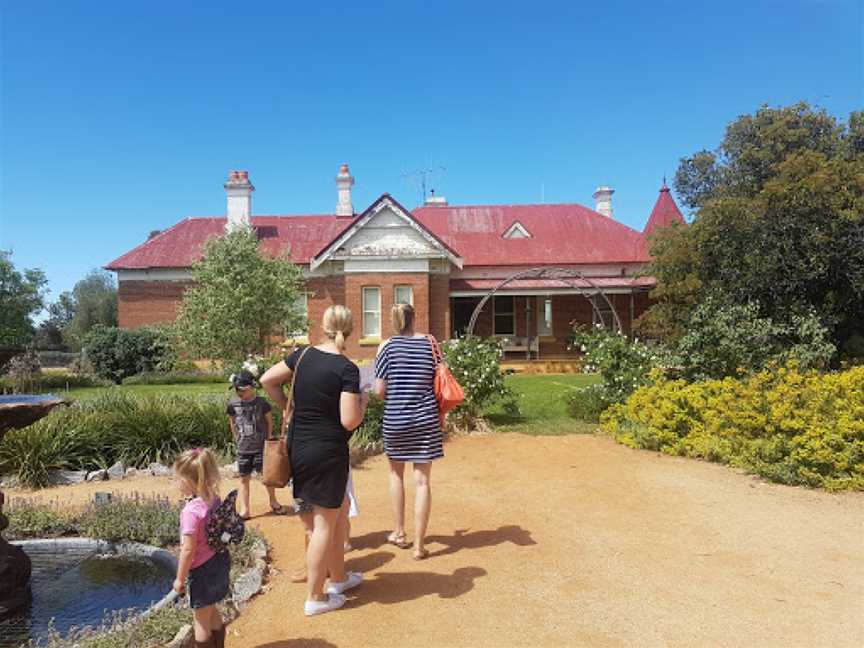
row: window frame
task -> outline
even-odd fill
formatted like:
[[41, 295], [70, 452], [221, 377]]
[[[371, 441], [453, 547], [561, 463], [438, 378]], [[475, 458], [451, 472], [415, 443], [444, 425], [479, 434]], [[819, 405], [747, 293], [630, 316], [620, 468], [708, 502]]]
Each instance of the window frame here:
[[[381, 317], [382, 307], [382, 296], [380, 286], [361, 286], [361, 306], [362, 314], [361, 329], [363, 338], [371, 338], [376, 337], [380, 339], [382, 327]], [[366, 331], [366, 313], [377, 313], [378, 317], [378, 332]], [[371, 309], [367, 309], [367, 298], [366, 300], [367, 291], [377, 291], [377, 310]]]
[[[550, 337], [554, 336], [554, 318], [553, 301], [551, 296], [541, 297], [537, 297], [537, 317], [536, 327], [538, 337]], [[548, 329], [544, 329], [547, 322], [545, 314], [547, 302], [549, 305], [549, 312]]]
[[[414, 305], [413, 285], [409, 284], [395, 284], [394, 287], [393, 298], [393, 304], [406, 303], [413, 307]], [[398, 299], [398, 293], [399, 289], [407, 289], [409, 292], [410, 298], [408, 302], [400, 302]]]

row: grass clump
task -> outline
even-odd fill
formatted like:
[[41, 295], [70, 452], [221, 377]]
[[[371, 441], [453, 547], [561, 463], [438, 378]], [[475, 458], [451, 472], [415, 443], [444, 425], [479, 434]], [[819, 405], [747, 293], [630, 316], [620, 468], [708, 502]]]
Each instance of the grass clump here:
[[188, 384], [212, 384], [225, 383], [227, 386], [227, 380], [223, 375], [214, 373], [188, 372], [148, 372], [131, 376], [123, 379], [122, 385], [165, 385]]

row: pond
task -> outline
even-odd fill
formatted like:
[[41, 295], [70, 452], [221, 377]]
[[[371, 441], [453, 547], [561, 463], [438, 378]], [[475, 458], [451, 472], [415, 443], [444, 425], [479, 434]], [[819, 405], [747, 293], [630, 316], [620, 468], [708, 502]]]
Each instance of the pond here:
[[30, 639], [39, 640], [47, 637], [51, 628], [62, 634], [74, 627], [97, 626], [114, 612], [132, 609], [141, 612], [170, 592], [174, 575], [168, 567], [147, 557], [99, 553], [92, 547], [59, 547], [51, 543], [43, 545], [28, 545], [24, 548], [32, 560], [33, 570], [31, 584], [33, 599], [30, 607], [21, 613], [0, 622], [0, 648], [16, 648]]

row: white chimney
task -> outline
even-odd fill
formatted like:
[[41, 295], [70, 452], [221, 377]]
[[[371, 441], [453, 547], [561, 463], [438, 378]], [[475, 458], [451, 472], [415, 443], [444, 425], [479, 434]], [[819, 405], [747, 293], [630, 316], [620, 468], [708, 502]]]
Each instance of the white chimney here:
[[613, 218], [612, 199], [612, 194], [616, 191], [612, 188], [607, 186], [599, 186], [593, 194], [593, 198], [595, 199], [595, 211], [610, 218]]
[[240, 229], [247, 229], [251, 227], [251, 197], [254, 187], [249, 180], [247, 171], [231, 171], [228, 180], [224, 185], [227, 196], [227, 222], [225, 228], [228, 233]]
[[337, 188], [337, 195], [336, 216], [353, 216], [354, 212], [351, 194], [351, 188], [354, 183], [354, 178], [350, 175], [348, 164], [341, 164], [339, 170], [339, 172], [336, 178]]
[[446, 207], [448, 204], [445, 196], [435, 195], [434, 189], [432, 189], [429, 196], [427, 196], [424, 202], [424, 206], [441, 207]]

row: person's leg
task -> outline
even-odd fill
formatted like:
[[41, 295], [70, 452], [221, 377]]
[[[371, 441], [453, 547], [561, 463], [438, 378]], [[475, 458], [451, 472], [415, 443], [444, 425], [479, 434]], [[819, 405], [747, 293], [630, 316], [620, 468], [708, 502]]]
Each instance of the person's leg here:
[[212, 610], [210, 624], [211, 634], [214, 641], [214, 648], [224, 648], [225, 636], [225, 631], [223, 621], [217, 605], [214, 605], [210, 607]]
[[343, 551], [347, 553], [353, 550], [350, 540], [351, 530], [351, 526], [350, 517], [346, 521], [344, 542]]
[[427, 553], [424, 546], [431, 508], [431, 486], [430, 482], [432, 462], [428, 463], [414, 463], [415, 495], [415, 558], [424, 558]]
[[241, 475], [240, 480], [240, 505], [238, 513], [242, 517], [249, 517], [251, 512], [250, 503], [250, 474]]
[[342, 507], [339, 509], [329, 551], [328, 562], [329, 579], [331, 583], [338, 582], [344, 582], [346, 579], [344, 564], [344, 548], [345, 530], [348, 518], [348, 499], [346, 495], [343, 501]]
[[314, 526], [313, 514], [310, 512], [300, 512], [300, 518], [304, 531], [304, 557], [302, 563], [291, 574], [290, 580], [296, 583], [305, 582], [307, 579], [307, 558], [309, 545]]
[[404, 469], [405, 463], [391, 460], [389, 462], [389, 487], [392, 510], [394, 515], [395, 523], [394, 531], [390, 535], [388, 539], [392, 542], [394, 541], [405, 540], [404, 510], [405, 506], [404, 485]]
[[330, 509], [318, 506], [313, 506], [313, 529], [307, 552], [307, 588], [309, 601], [326, 601], [328, 597], [324, 592], [324, 583], [328, 573], [329, 556], [333, 535], [336, 529], [341, 509]]
[[206, 646], [210, 645], [212, 633], [211, 628], [211, 621], [212, 609], [216, 606], [207, 606], [193, 609], [193, 620], [194, 636], [196, 644], [200, 644]]
[[268, 494], [271, 509], [275, 511], [281, 510], [281, 505], [278, 500], [276, 495], [276, 491], [275, 487], [270, 486], [266, 486]]

